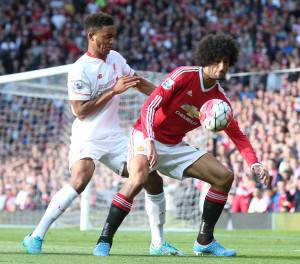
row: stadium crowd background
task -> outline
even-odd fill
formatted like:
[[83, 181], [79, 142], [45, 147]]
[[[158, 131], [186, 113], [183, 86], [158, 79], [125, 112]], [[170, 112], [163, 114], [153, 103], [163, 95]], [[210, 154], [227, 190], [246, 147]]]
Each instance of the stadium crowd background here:
[[[0, 75], [26, 71], [72, 63], [85, 51], [85, 37], [82, 24], [85, 15], [101, 10], [114, 15], [118, 31], [118, 35], [115, 47], [128, 61], [131, 66], [138, 70], [169, 72], [177, 66], [193, 64], [194, 43], [209, 32], [223, 32], [231, 34], [240, 43], [240, 55], [238, 63], [231, 71], [236, 72], [271, 70], [300, 67], [300, 5], [299, 1], [284, 0], [238, 1], [206, 1], [180, 0], [176, 1], [134, 0], [95, 1], [91, 0], [12, 0], [7, 3], [0, 2]], [[243, 78], [234, 78], [224, 83], [242, 130], [248, 135], [259, 157], [266, 166], [272, 177], [271, 185], [262, 189], [249, 174], [249, 169], [230, 141], [222, 133], [216, 137], [216, 155], [223, 163], [232, 168], [236, 176], [228, 202], [231, 212], [300, 212], [300, 79], [297, 73], [290, 74], [272, 74]], [[57, 136], [64, 127], [64, 103], [59, 100], [36, 99], [0, 94], [0, 210], [12, 211], [19, 210], [32, 210], [45, 208], [53, 195], [69, 177], [68, 164], [68, 146]], [[95, 204], [95, 195], [111, 196], [117, 189], [120, 178], [101, 165], [96, 171], [91, 203]], [[174, 192], [174, 188], [181, 189], [186, 198], [198, 195], [202, 183], [188, 180], [183, 184], [164, 178], [167, 192]], [[191, 132], [186, 140], [194, 142], [198, 134]], [[208, 148], [213, 151], [213, 141], [209, 141]]]

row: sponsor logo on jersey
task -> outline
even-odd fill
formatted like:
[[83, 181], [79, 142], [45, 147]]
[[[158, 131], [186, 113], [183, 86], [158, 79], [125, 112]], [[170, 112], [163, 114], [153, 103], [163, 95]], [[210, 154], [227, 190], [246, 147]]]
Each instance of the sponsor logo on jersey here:
[[174, 113], [179, 116], [183, 119], [189, 123], [193, 125], [199, 125], [199, 123], [194, 121], [189, 117], [182, 113], [178, 110]]
[[162, 87], [166, 90], [170, 90], [174, 84], [174, 80], [173, 80], [169, 78], [168, 78], [162, 83]]
[[185, 104], [180, 107], [184, 110], [185, 110], [186, 113], [189, 117], [194, 118], [198, 118], [199, 116], [199, 111], [197, 107], [193, 105]]

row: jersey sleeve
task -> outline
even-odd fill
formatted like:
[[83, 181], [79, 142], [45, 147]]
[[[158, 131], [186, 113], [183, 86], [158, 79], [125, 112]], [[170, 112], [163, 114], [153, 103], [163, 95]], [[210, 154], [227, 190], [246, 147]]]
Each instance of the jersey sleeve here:
[[259, 163], [255, 152], [249, 140], [246, 135], [242, 132], [239, 126], [237, 121], [234, 119], [225, 130], [225, 132], [233, 142], [241, 154], [248, 164], [250, 166], [255, 163]]
[[128, 65], [126, 60], [121, 54], [116, 51], [111, 51], [114, 56], [115, 56], [115, 60], [117, 61], [119, 65], [121, 65], [122, 76], [133, 76], [135, 73], [135, 71]]
[[135, 71], [128, 65], [126, 60], [124, 58], [124, 63], [122, 69], [123, 76], [133, 76], [135, 73]]
[[165, 120], [166, 116], [165, 116], [163, 111], [159, 111], [159, 115], [156, 115], [157, 110], [162, 107], [167, 106], [165, 105], [171, 104], [171, 99], [174, 94], [176, 90], [181, 89], [183, 80], [181, 76], [174, 79], [174, 74], [175, 70], [166, 77], [157, 89], [154, 90], [144, 105], [142, 109], [141, 116], [141, 125], [143, 134], [145, 139], [151, 140], [155, 139], [155, 135], [153, 130], [154, 120], [154, 116], [157, 124], [158, 124]]
[[69, 72], [68, 75], [68, 92], [69, 100], [90, 100], [91, 98], [92, 91], [91, 90], [91, 84], [84, 71], [83, 68], [78, 65], [72, 65], [72, 67]]
[[[224, 130], [225, 132], [235, 145], [242, 156], [246, 161], [249, 166], [250, 166], [255, 163], [259, 163], [255, 152], [248, 138], [241, 130], [238, 124], [237, 120], [233, 119], [230, 123], [228, 127]], [[232, 107], [229, 99], [226, 95], [223, 89], [219, 85], [219, 91], [220, 89], [222, 99], [226, 101], [229, 105], [232, 110]]]

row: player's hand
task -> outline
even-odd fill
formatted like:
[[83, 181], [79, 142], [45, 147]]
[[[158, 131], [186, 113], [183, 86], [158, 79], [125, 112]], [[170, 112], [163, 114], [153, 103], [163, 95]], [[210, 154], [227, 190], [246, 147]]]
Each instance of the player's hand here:
[[252, 174], [253, 172], [254, 174], [264, 185], [268, 185], [269, 181], [270, 181], [270, 177], [268, 171], [265, 169], [264, 168], [262, 164], [258, 163], [251, 165]]
[[148, 140], [147, 143], [147, 156], [149, 163], [150, 168], [154, 167], [157, 162], [158, 156], [156, 151], [155, 144], [153, 140]]
[[116, 94], [120, 94], [124, 92], [130, 88], [131, 87], [136, 87], [137, 85], [140, 81], [139, 77], [135, 76], [126, 76], [118, 79], [117, 83], [115, 85], [112, 89]]

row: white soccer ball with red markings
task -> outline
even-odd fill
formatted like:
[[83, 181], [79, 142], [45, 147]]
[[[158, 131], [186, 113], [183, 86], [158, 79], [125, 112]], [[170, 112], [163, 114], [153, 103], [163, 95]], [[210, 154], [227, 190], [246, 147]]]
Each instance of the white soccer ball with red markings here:
[[201, 125], [208, 130], [213, 132], [217, 132], [222, 130], [226, 128], [232, 120], [233, 119], [233, 115], [230, 106], [224, 101], [220, 99], [212, 99], [205, 102], [200, 109], [200, 112], [199, 117]]

